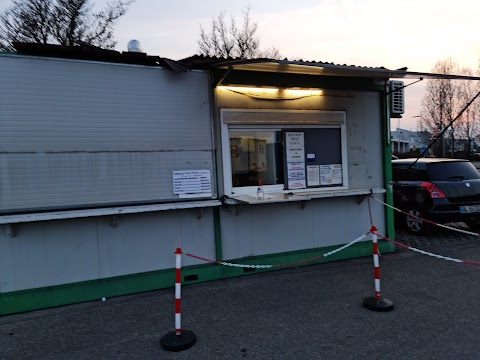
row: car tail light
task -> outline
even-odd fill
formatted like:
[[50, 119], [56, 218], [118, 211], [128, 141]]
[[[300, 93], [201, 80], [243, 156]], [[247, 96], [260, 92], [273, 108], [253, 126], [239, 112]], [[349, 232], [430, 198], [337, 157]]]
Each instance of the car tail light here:
[[446, 198], [446, 196], [442, 190], [436, 185], [432, 183], [428, 182], [424, 182], [419, 185], [427, 189], [431, 197], [432, 198]]

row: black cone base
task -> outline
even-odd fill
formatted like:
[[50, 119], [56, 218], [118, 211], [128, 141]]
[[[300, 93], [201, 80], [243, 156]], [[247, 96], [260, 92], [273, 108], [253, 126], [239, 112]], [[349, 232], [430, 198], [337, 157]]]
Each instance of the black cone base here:
[[382, 298], [380, 299], [376, 299], [376, 297], [371, 296], [373, 297], [368, 297], [364, 299], [363, 304], [363, 306], [372, 311], [385, 312], [392, 311], [394, 308], [393, 302], [387, 299]]
[[180, 335], [176, 335], [175, 331], [170, 332], [164, 335], [161, 339], [161, 345], [164, 350], [176, 352], [188, 349], [193, 346], [196, 341], [196, 336], [192, 331], [186, 330], [182, 330]]

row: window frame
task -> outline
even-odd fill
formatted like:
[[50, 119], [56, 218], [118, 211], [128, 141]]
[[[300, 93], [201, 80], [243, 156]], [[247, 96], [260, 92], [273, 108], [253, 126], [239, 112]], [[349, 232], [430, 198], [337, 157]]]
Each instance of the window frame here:
[[[234, 187], [232, 181], [232, 169], [230, 145], [230, 129], [236, 129], [244, 131], [284, 131], [290, 129], [298, 130], [304, 128], [340, 128], [340, 133], [342, 168], [342, 185], [336, 186], [303, 188], [299, 189], [285, 189], [286, 178], [283, 184], [269, 185], [263, 185], [265, 193], [318, 193], [348, 189], [348, 151], [346, 125], [346, 111], [310, 110], [289, 110], [267, 109], [231, 109], [221, 108], [220, 113], [221, 139], [223, 170], [223, 186], [225, 195], [248, 195], [255, 194], [257, 186]], [[230, 115], [233, 119], [225, 120]], [[285, 165], [285, 157], [283, 161]]]

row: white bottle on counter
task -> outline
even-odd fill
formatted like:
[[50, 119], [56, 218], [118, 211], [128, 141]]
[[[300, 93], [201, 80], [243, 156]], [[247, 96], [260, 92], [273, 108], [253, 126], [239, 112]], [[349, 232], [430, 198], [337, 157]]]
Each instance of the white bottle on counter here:
[[260, 181], [262, 180], [258, 181], [257, 192], [257, 199], [264, 199], [264, 193], [262, 181]]

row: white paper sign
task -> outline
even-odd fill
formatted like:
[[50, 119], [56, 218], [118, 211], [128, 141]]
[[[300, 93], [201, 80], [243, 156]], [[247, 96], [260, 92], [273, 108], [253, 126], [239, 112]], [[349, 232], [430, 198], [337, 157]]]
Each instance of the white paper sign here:
[[342, 169], [341, 164], [333, 164], [329, 165], [320, 165], [320, 181], [321, 185], [327, 185], [342, 184]]
[[286, 148], [287, 162], [304, 162], [305, 160], [304, 134], [303, 132], [286, 132]]
[[285, 132], [286, 141], [287, 172], [288, 180], [288, 189], [299, 189], [306, 188], [305, 154], [304, 141], [304, 132]]
[[319, 165], [311, 165], [307, 166], [307, 182], [308, 186], [319, 186], [320, 184], [320, 172]]
[[288, 162], [287, 165], [288, 181], [289, 189], [297, 189], [306, 187], [305, 170], [305, 164], [302, 162]]
[[174, 194], [178, 195], [193, 194], [198, 194], [198, 196], [206, 196], [211, 195], [212, 190], [211, 187], [211, 177], [210, 170], [189, 170], [185, 171], [173, 171], [173, 188]]

